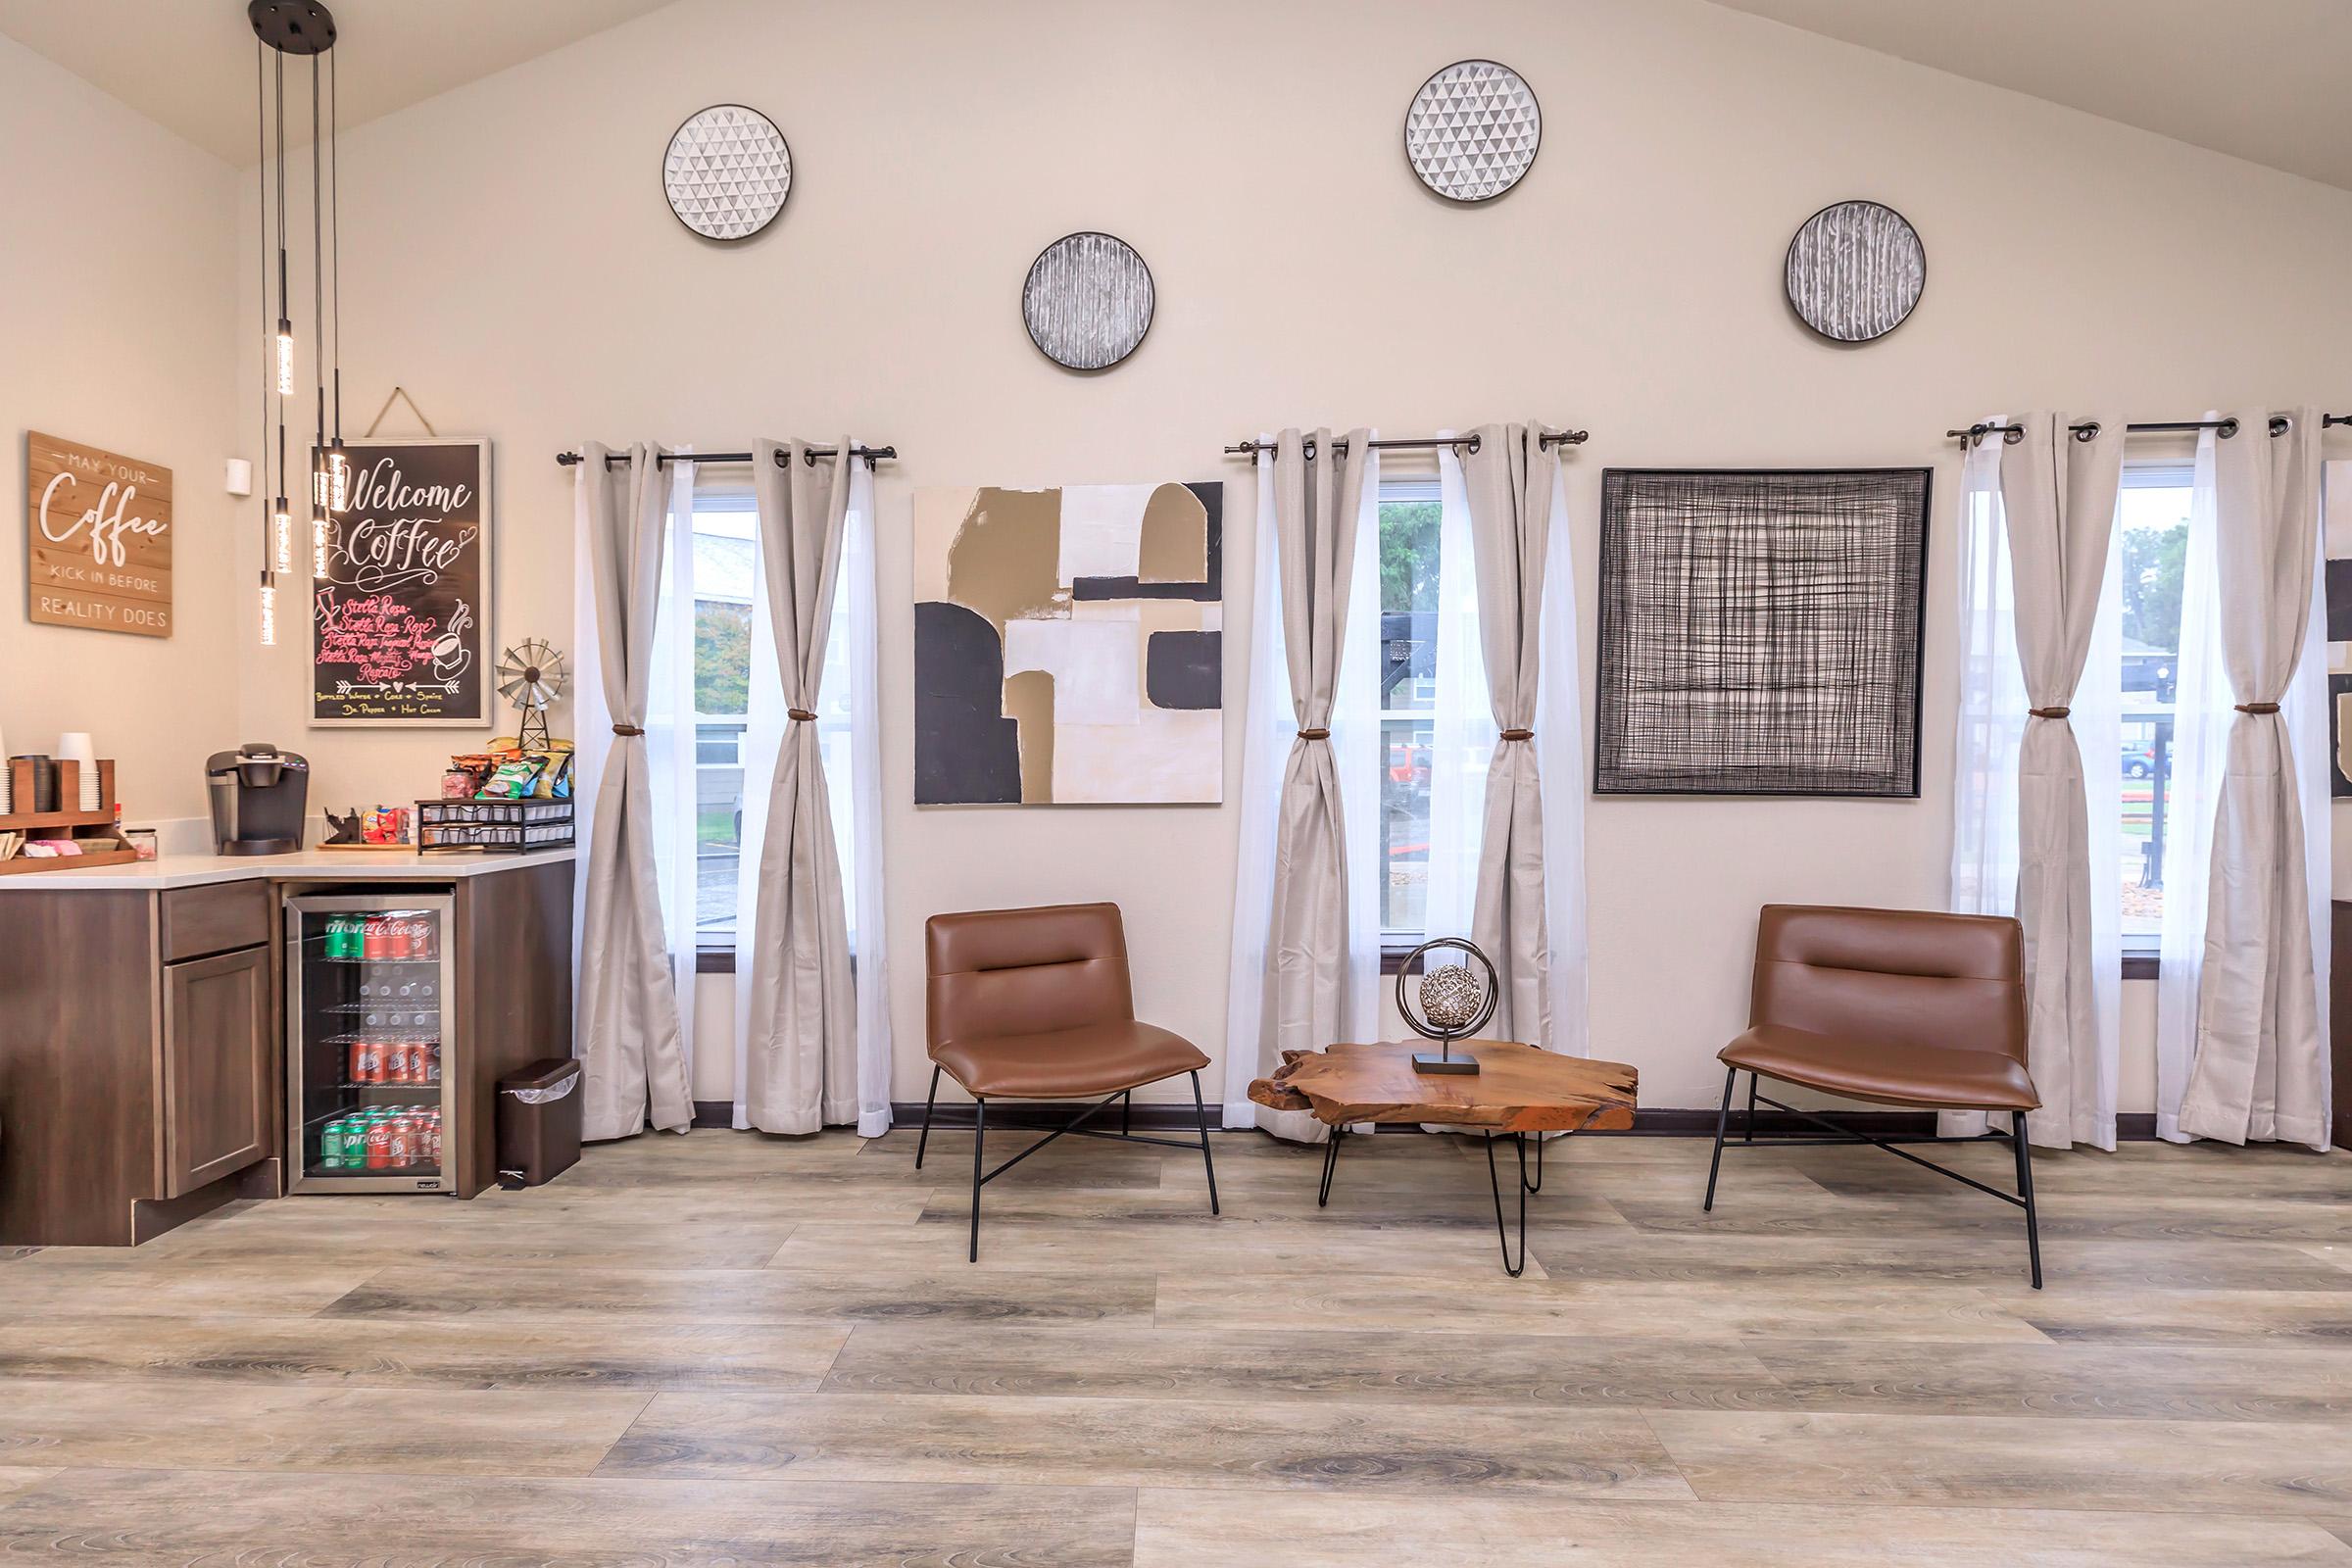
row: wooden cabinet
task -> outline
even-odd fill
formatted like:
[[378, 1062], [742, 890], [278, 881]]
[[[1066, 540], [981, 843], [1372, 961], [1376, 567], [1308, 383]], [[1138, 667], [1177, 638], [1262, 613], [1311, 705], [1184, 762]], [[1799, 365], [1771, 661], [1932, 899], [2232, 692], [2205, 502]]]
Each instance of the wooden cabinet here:
[[278, 1060], [273, 906], [266, 882], [224, 888], [78, 890], [15, 887], [0, 896], [0, 1245], [131, 1246], [235, 1198], [277, 1195]]
[[572, 864], [568, 856], [422, 869], [412, 877], [337, 878], [332, 869], [257, 864], [226, 880], [169, 887], [39, 887], [40, 877], [8, 878], [0, 889], [0, 1246], [133, 1246], [234, 1199], [282, 1197], [289, 1140], [281, 901], [291, 893], [433, 891], [452, 897], [455, 939], [453, 1092], [462, 1102], [445, 1158], [456, 1196], [469, 1197], [495, 1181], [494, 1106], [497, 1078], [536, 1058], [569, 1054]]
[[271, 1112], [274, 1102], [270, 948], [255, 947], [165, 966], [162, 1042], [165, 1197], [177, 1198], [259, 1161], [272, 1151]]

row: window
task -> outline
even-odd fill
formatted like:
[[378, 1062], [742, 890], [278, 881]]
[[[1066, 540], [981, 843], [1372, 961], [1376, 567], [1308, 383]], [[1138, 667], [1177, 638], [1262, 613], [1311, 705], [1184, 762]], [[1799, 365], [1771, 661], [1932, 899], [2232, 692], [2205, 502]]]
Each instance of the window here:
[[757, 520], [753, 496], [740, 484], [715, 483], [698, 476], [694, 514], [693, 592], [695, 630], [697, 931], [707, 944], [726, 945], [734, 930], [745, 798], [744, 743], [749, 717], [755, 577], [758, 570]]
[[[696, 719], [697, 934], [705, 950], [732, 951], [749, 809], [763, 812], [778, 743], [787, 721], [774, 679], [763, 670], [756, 684], [754, 661], [775, 657], [754, 623], [760, 595], [757, 505], [746, 474], [738, 467], [698, 468], [693, 520], [694, 684]], [[849, 577], [846, 564], [838, 578], [820, 690], [817, 728], [844, 888], [856, 889], [849, 655]], [[850, 898], [847, 910], [852, 950], [857, 945], [857, 899]]]
[[1430, 846], [1430, 795], [1435, 695], [1440, 519], [1439, 484], [1435, 476], [1383, 478], [1379, 495], [1382, 754], [1380, 835], [1383, 872], [1381, 921], [1384, 943], [1390, 946], [1414, 946], [1425, 936]]
[[2131, 465], [2125, 469], [2118, 515], [2122, 623], [2122, 928], [2127, 951], [2153, 954], [2161, 931], [2165, 860], [2164, 808], [2169, 799], [2184, 567], [2191, 503], [2192, 468], [2179, 465]]

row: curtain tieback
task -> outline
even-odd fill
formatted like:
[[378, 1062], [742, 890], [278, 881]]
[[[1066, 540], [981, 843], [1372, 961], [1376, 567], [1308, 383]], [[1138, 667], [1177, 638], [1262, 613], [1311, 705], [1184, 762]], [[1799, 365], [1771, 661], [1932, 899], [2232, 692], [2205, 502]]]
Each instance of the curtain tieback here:
[[2280, 705], [2274, 702], [2260, 702], [2256, 703], [2234, 705], [2235, 711], [2252, 715], [2271, 715], [2280, 712]]
[[1502, 742], [1528, 742], [1534, 739], [1533, 729], [1517, 728], [1501, 730], [1498, 735], [1498, 740]]
[[808, 710], [797, 709], [788, 709], [787, 715], [789, 721], [800, 722], [815, 722], [816, 714]]
[[1303, 741], [1328, 741], [1331, 731], [1327, 728], [1301, 728], [1298, 733], [1298, 739]]
[[2060, 706], [2059, 707], [2034, 708], [2029, 710], [2031, 717], [2045, 719], [2066, 719], [2071, 713], [2070, 707]]
[[612, 734], [619, 737], [641, 737], [646, 733], [643, 728], [633, 725], [618, 723], [614, 723], [612, 727]]

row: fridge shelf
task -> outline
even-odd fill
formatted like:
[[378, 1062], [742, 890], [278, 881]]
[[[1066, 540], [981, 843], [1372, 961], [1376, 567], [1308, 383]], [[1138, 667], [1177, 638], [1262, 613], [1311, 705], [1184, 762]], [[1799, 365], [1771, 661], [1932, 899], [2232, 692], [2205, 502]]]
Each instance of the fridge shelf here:
[[319, 956], [315, 961], [326, 964], [348, 966], [389, 966], [410, 965], [437, 967], [441, 961], [438, 956], [359, 957]]

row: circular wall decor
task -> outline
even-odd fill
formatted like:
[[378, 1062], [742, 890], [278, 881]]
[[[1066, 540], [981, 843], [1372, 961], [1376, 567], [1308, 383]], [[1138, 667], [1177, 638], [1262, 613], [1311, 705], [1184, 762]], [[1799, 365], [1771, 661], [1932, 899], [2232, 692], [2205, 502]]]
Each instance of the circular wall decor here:
[[1416, 174], [1430, 189], [1450, 200], [1467, 203], [1490, 200], [1509, 190], [1531, 169], [1541, 141], [1541, 108], [1529, 84], [1511, 69], [1488, 60], [1465, 60], [1443, 69], [1424, 82], [1409, 106], [1404, 127], [1405, 152]]
[[690, 230], [712, 239], [732, 241], [748, 238], [767, 225], [782, 208], [790, 192], [793, 173], [790, 151], [779, 129], [763, 115], [743, 105], [721, 104], [697, 112], [679, 126], [666, 148], [663, 173], [665, 192], [673, 213]]
[[1792, 307], [1811, 329], [1838, 342], [1860, 343], [1886, 335], [1907, 318], [1923, 295], [1926, 270], [1924, 247], [1917, 232], [1898, 212], [1876, 202], [1852, 199], [1824, 208], [1805, 222], [1790, 241], [1786, 260], [1786, 291]]
[[1123, 241], [1106, 233], [1083, 231], [1059, 238], [1040, 253], [1028, 272], [1022, 294], [1022, 314], [1027, 330], [1040, 351], [1064, 368], [1089, 371], [1108, 368], [1129, 356], [1148, 334], [1154, 309], [1153, 277], [1140, 255]]

